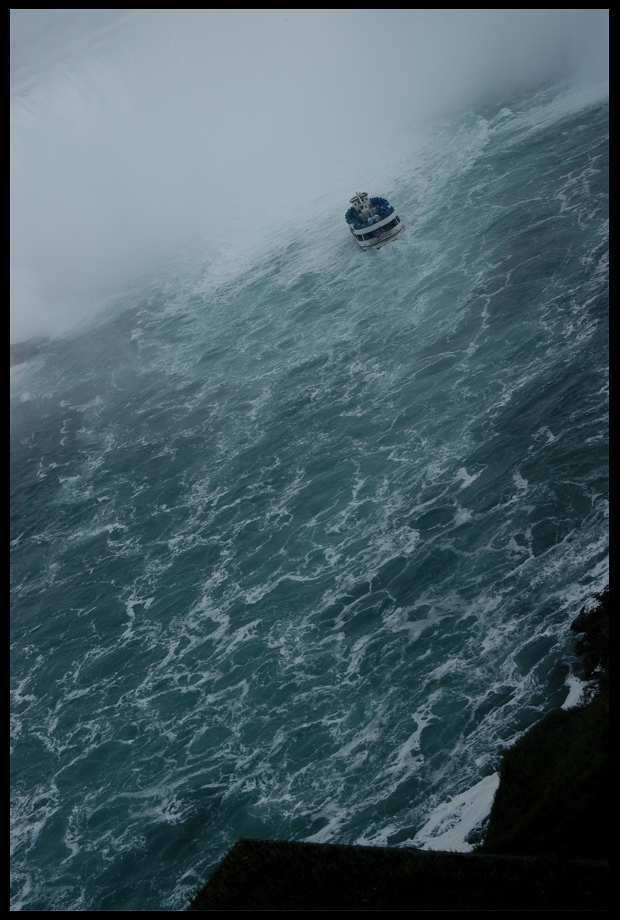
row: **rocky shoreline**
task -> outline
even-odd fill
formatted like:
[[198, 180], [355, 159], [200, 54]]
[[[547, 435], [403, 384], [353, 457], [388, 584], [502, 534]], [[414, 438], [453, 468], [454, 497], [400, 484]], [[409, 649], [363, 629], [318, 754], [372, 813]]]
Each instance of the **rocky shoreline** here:
[[570, 628], [579, 635], [575, 649], [579, 662], [574, 670], [588, 684], [582, 705], [548, 714], [502, 755], [499, 785], [482, 842], [469, 854], [399, 848], [379, 848], [240, 839], [203, 887], [190, 900], [188, 910], [608, 910], [609, 670], [609, 589], [608, 585], [592, 607], [582, 608]]
[[551, 712], [521, 737], [518, 742], [504, 753], [499, 769], [500, 783], [495, 796], [484, 839], [477, 851], [483, 853], [601, 859], [608, 859], [609, 717], [609, 587], [596, 597], [595, 607], [582, 609], [570, 628], [581, 635], [574, 650], [579, 659], [576, 671], [587, 684], [583, 703], [572, 708]]

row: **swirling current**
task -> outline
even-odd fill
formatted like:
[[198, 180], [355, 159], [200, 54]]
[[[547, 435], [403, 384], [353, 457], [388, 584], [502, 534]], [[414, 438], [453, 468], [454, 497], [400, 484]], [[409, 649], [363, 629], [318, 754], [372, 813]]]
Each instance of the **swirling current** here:
[[278, 229], [255, 250], [173, 261], [120, 296], [88, 326], [50, 341], [34, 359], [13, 370], [11, 423], [13, 910], [179, 910], [239, 836], [389, 845], [433, 843], [428, 821], [436, 808], [495, 774], [500, 750], [570, 694], [573, 640], [567, 627], [579, 608], [606, 584], [608, 479], [607, 106], [556, 89], [524, 96], [500, 111], [462, 114], [387, 160], [369, 194], [387, 196], [407, 227], [398, 240], [373, 253], [358, 252], [343, 217], [350, 194]]

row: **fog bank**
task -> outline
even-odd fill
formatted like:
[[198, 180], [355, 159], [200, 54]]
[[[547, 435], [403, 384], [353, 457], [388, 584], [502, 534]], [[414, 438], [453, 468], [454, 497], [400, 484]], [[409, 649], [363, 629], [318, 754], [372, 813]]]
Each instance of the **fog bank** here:
[[85, 316], [100, 298], [157, 259], [177, 251], [190, 240], [204, 239], [205, 252], [244, 233], [255, 234], [333, 189], [354, 192], [358, 175], [369, 175], [391, 139], [456, 108], [503, 99], [556, 77], [605, 84], [608, 64], [608, 10], [278, 10], [11, 10], [11, 185], [12, 341], [40, 333], [55, 334]]

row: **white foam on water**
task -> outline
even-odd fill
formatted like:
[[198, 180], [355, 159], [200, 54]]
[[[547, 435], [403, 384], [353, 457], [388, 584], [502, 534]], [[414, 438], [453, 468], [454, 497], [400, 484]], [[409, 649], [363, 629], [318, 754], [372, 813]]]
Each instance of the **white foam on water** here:
[[467, 837], [481, 825], [490, 812], [494, 796], [499, 784], [499, 774], [493, 773], [480, 781], [469, 789], [436, 807], [426, 823], [412, 839], [403, 843], [429, 850], [469, 852], [473, 849], [473, 845], [467, 842]]
[[[176, 909], [182, 902], [178, 880], [214, 866], [239, 835], [464, 849], [488, 809], [499, 752], [549, 709], [578, 700], [578, 687], [567, 675], [572, 657], [571, 617], [607, 578], [603, 335], [591, 286], [601, 282], [592, 169], [553, 160], [557, 144], [538, 143], [555, 123], [548, 95], [494, 115], [457, 117], [405, 158], [392, 197], [409, 222], [403, 238], [375, 253], [360, 254], [350, 242], [342, 215], [319, 240], [311, 231], [320, 209], [271, 237], [246, 241], [213, 258], [163, 266], [158, 278], [73, 339], [57, 340], [13, 380], [18, 531], [12, 545], [14, 582], [14, 758], [19, 762], [14, 860], [20, 909], [91, 909], [98, 880], [125, 875], [133, 886], [122, 906]], [[548, 225], [578, 258], [561, 265], [529, 240]], [[586, 209], [575, 200], [581, 175], [589, 183]]]

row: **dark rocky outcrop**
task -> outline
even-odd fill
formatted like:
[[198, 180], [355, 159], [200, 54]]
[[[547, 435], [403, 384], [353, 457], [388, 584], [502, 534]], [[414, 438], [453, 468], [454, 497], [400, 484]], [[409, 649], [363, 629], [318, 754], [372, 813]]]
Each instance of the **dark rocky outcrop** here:
[[570, 629], [581, 634], [574, 650], [581, 661], [577, 671], [584, 680], [594, 682], [594, 689], [598, 690], [608, 677], [609, 663], [609, 585], [602, 593], [596, 596], [597, 604], [590, 608], [583, 607], [578, 615], [572, 623]]
[[359, 847], [284, 841], [239, 840], [190, 903], [190, 910], [608, 910], [609, 790], [608, 742], [609, 588], [597, 596], [596, 607], [582, 609], [570, 628], [581, 634], [576, 646], [581, 676], [591, 684], [585, 705], [550, 713], [504, 753], [500, 767], [500, 782], [483, 841], [473, 853], [430, 852], [407, 848]]
[[547, 855], [607, 859], [609, 851], [609, 586], [597, 597], [595, 606], [582, 609], [570, 627], [581, 634], [575, 648], [578, 661], [575, 670], [588, 684], [584, 705], [549, 713], [503, 754], [499, 769], [500, 784], [495, 796], [484, 840], [478, 852], [520, 855]]

